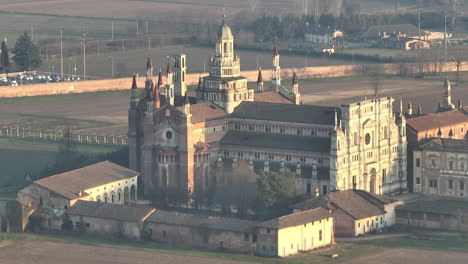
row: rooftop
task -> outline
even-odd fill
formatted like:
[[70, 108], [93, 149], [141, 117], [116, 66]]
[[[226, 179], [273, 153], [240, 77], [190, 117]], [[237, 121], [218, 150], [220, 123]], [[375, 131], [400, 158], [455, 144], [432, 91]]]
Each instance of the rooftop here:
[[[399, 33], [405, 34], [408, 36], [418, 36], [419, 32], [418, 27], [415, 26], [411, 24], [395, 24], [393, 25], [383, 25], [373, 26], [369, 27], [368, 31], [363, 34], [363, 37], [373, 37], [378, 36], [380, 32], [381, 33], [386, 32], [386, 34]], [[421, 35], [427, 34], [425, 31], [421, 30]]]
[[263, 102], [251, 102], [245, 101], [238, 105], [230, 116], [232, 118], [250, 119], [298, 123], [312, 124], [333, 125], [334, 123], [335, 111], [339, 111], [339, 109], [334, 107], [330, 107], [307, 105], [300, 105], [279, 103]]
[[418, 148], [425, 149], [445, 149], [458, 150], [462, 150], [468, 152], [468, 140], [464, 139], [460, 139], [440, 138], [429, 138], [431, 139], [426, 139], [421, 141], [421, 142], [418, 146]]
[[262, 227], [279, 229], [296, 226], [318, 221], [330, 218], [332, 215], [326, 210], [322, 208], [316, 208], [296, 213], [283, 216], [266, 221], [259, 224]]
[[79, 192], [84, 192], [85, 190], [120, 180], [130, 178], [139, 175], [139, 173], [108, 161], [102, 162], [78, 169], [55, 175], [36, 181], [34, 183], [49, 190], [50, 191], [69, 199], [75, 199], [81, 197]]
[[468, 116], [458, 110], [453, 110], [449, 111], [430, 114], [418, 117], [408, 119], [407, 124], [412, 130], [419, 132], [441, 128], [458, 124], [463, 123], [468, 123]]
[[[206, 102], [202, 103], [190, 105], [190, 112], [192, 115], [192, 122], [193, 124], [207, 121], [223, 117], [227, 115], [227, 112], [223, 109], [215, 104], [210, 102]], [[183, 106], [181, 107], [177, 107], [178, 110], [182, 112], [184, 111], [184, 107]]]
[[285, 149], [299, 151], [308, 151], [322, 153], [329, 153], [331, 145], [330, 138], [323, 137], [301, 136], [277, 134], [252, 132], [230, 131], [220, 140], [220, 145], [231, 145], [266, 148], [277, 149]]
[[468, 203], [466, 200], [460, 199], [436, 198], [438, 199], [431, 199], [419, 200], [412, 202], [410, 202], [397, 208], [398, 211], [406, 211], [421, 212], [443, 214], [456, 216], [463, 212], [466, 214], [468, 213]]
[[274, 91], [265, 91], [267, 92], [257, 93], [254, 95], [255, 102], [262, 102], [275, 103], [288, 104], [292, 104], [292, 101], [291, 101], [287, 98], [279, 93]]
[[226, 218], [206, 215], [185, 213], [173, 211], [168, 211], [158, 210], [149, 217], [146, 222], [155, 223], [173, 225], [189, 226], [194, 227], [206, 228], [229, 231], [242, 232], [248, 232], [253, 230], [258, 223], [254, 221], [244, 220], [232, 218]]
[[307, 200], [292, 206], [295, 209], [307, 210], [321, 207], [327, 209], [336, 209], [333, 207], [338, 207], [340, 208], [351, 216], [356, 219], [361, 219], [378, 215], [384, 214], [383, 204], [386, 204], [396, 202], [396, 200], [360, 190], [346, 190], [344, 191], [340, 191], [334, 192]]
[[154, 208], [134, 206], [130, 206], [107, 203], [85, 201], [79, 200], [72, 206], [67, 210], [67, 214], [72, 215], [86, 216], [88, 217], [108, 219], [124, 221], [133, 222], [142, 222], [156, 210]]

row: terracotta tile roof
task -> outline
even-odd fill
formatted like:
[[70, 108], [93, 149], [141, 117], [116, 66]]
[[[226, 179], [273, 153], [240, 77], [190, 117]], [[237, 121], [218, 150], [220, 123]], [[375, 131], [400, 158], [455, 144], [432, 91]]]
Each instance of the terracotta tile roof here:
[[463, 150], [467, 152], [468, 152], [468, 140], [464, 139], [460, 139], [440, 138], [429, 138], [431, 139], [426, 139], [422, 140], [420, 144], [418, 145], [418, 149], [444, 149], [459, 150]]
[[468, 202], [464, 199], [435, 198], [437, 199], [430, 199], [422, 200], [422, 199], [412, 202], [410, 202], [402, 206], [397, 207], [396, 210], [402, 212], [422, 212], [431, 213], [442, 214], [446, 215], [459, 216], [461, 212], [468, 215]]
[[67, 214], [72, 215], [91, 217], [95, 218], [108, 219], [131, 222], [141, 222], [145, 220], [148, 216], [154, 213], [155, 209], [150, 207], [130, 206], [98, 202], [94, 202], [86, 201], [79, 200], [71, 207], [67, 210]]
[[[215, 104], [210, 102], [205, 102], [203, 103], [202, 103], [190, 105], [190, 112], [192, 115], [192, 122], [193, 124], [207, 121], [224, 117], [228, 115], [226, 111]], [[177, 107], [178, 110], [182, 112], [184, 111], [184, 107]]]
[[[356, 219], [361, 219], [374, 216], [379, 215], [386, 213], [383, 209], [383, 206], [377, 205], [375, 200], [383, 200], [383, 198], [377, 199], [366, 199], [366, 196], [360, 194], [365, 191], [350, 190], [340, 191], [334, 192], [307, 200], [292, 206], [295, 209], [308, 210], [308, 209], [321, 207], [327, 209], [335, 209], [336, 206], [340, 208], [351, 216]], [[385, 202], [391, 202], [389, 200]]]
[[158, 210], [150, 216], [146, 221], [150, 223], [155, 223], [171, 225], [176, 225], [185, 226], [196, 227], [220, 230], [240, 232], [246, 232], [253, 231], [258, 222], [253, 221], [230, 218], [226, 218], [215, 216], [197, 214], [193, 214], [174, 211], [168, 211]]
[[296, 226], [321, 220], [327, 219], [334, 216], [326, 210], [322, 208], [316, 208], [296, 213], [283, 216], [263, 222], [258, 225], [262, 227], [279, 229]]
[[293, 102], [279, 93], [274, 91], [265, 91], [267, 92], [257, 93], [254, 96], [255, 102], [264, 102], [275, 103], [288, 104], [292, 104]]
[[260, 120], [277, 121], [299, 123], [333, 125], [334, 123], [334, 112], [340, 110], [334, 107], [330, 107], [307, 105], [283, 104], [279, 103], [259, 102], [252, 102], [244, 101], [238, 106], [230, 116], [232, 118], [251, 119]]
[[139, 175], [139, 173], [108, 161], [102, 162], [78, 169], [60, 174], [54, 175], [40, 180], [34, 181], [34, 183], [68, 199], [75, 199], [86, 195], [83, 192], [80, 197], [80, 193], [88, 189], [99, 186], [116, 181], [132, 177]]
[[412, 129], [418, 132], [420, 132], [428, 130], [437, 129], [441, 127], [445, 127], [462, 123], [468, 123], [468, 116], [458, 110], [454, 110], [450, 111], [442, 112], [430, 114], [419, 117], [413, 118], [407, 120], [407, 125]]
[[276, 149], [286, 149], [300, 151], [309, 151], [321, 153], [329, 153], [331, 145], [330, 138], [320, 137], [304, 136], [286, 135], [280, 134], [234, 131], [229, 131], [220, 141], [219, 145], [231, 145], [253, 147], [258, 147]]

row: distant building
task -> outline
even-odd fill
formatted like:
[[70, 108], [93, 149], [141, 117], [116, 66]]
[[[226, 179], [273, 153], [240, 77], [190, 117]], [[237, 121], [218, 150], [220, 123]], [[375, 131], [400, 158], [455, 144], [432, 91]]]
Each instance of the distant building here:
[[149, 216], [155, 212], [155, 209], [147, 207], [131, 206], [127, 206], [119, 204], [114, 204], [99, 202], [84, 201], [80, 200], [74, 204], [71, 208], [67, 210], [66, 224], [64, 229], [68, 228], [69, 230], [87, 234], [107, 236], [114, 236], [132, 240], [140, 240], [144, 238], [144, 222]]
[[405, 115], [407, 119], [408, 160], [408, 186], [411, 191], [416, 191], [416, 185], [415, 170], [417, 169], [414, 154], [414, 148], [420, 145], [423, 140], [425, 144], [433, 138], [460, 139], [458, 140], [468, 139], [468, 116], [464, 110], [461, 100], [458, 101], [458, 108], [452, 103], [451, 88], [450, 80], [446, 79], [443, 87], [441, 99], [438, 105], [438, 112], [430, 114], [424, 114], [419, 106], [417, 111], [413, 111], [413, 108], [411, 104], [408, 105], [408, 109]]
[[75, 170], [47, 177], [43, 179], [35, 181], [30, 185], [18, 192], [17, 199], [23, 206], [25, 220], [31, 215], [39, 220], [43, 217], [46, 219], [61, 216], [69, 208], [79, 200], [92, 201], [117, 204], [127, 204], [131, 201], [137, 199], [137, 195], [138, 179], [139, 173], [110, 162], [106, 161]]
[[408, 203], [402, 206], [396, 208], [396, 218], [398, 224], [408, 225], [421, 228], [449, 230], [461, 232], [468, 232], [468, 204], [466, 200], [452, 199], [421, 199], [416, 201]]
[[369, 43], [374, 47], [379, 48], [397, 49], [408, 50], [415, 50], [419, 48], [423, 49], [430, 48], [430, 44], [429, 39], [430, 33], [425, 31], [418, 32], [420, 31], [416, 26], [409, 24], [400, 24], [396, 25], [388, 25], [372, 26], [361, 36], [363, 40]]
[[305, 41], [314, 43], [321, 44], [332, 47], [341, 46], [343, 45], [344, 37], [344, 32], [340, 30], [332, 30], [328, 28], [321, 28], [319, 27], [315, 29], [305, 33]]
[[76, 232], [95, 235], [101, 235], [115, 237], [122, 237], [133, 240], [151, 240], [159, 242], [214, 250], [222, 250], [247, 254], [265, 256], [282, 257], [329, 245], [334, 242], [333, 217], [325, 210], [321, 208], [284, 216], [263, 222], [236, 219], [171, 211], [156, 210], [152, 208], [135, 206], [130, 206], [84, 201], [78, 201], [67, 211], [66, 222], [65, 226]]
[[468, 140], [444, 138], [430, 138], [422, 141], [418, 146], [414, 148], [413, 153], [414, 192], [444, 196], [461, 197], [468, 198]]
[[259, 224], [257, 233], [258, 239], [257, 244], [259, 255], [274, 257], [284, 257], [326, 246], [334, 243], [334, 219], [332, 215], [323, 208], [316, 208], [276, 218]]
[[292, 206], [295, 212], [317, 208], [323, 208], [329, 211], [335, 219], [335, 231], [336, 235], [349, 236], [356, 236], [372, 232], [380, 231], [395, 224], [395, 207], [402, 204], [402, 202], [383, 196], [360, 190], [347, 190], [343, 191], [334, 192], [307, 200]]

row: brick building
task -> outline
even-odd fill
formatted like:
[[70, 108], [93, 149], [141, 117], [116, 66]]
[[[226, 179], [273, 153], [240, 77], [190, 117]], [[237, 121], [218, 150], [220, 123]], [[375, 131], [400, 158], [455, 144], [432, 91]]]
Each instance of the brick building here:
[[[161, 72], [156, 86], [152, 82], [152, 65], [148, 64], [147, 84], [144, 92], [138, 95], [135, 81], [133, 86], [129, 112], [129, 132], [130, 168], [142, 173], [142, 182], [145, 196], [150, 197], [155, 193], [172, 188], [192, 192], [197, 184], [204, 186], [216, 183], [216, 176], [211, 169], [222, 167], [224, 163], [237, 165], [239, 161], [246, 161], [254, 172], [289, 169], [297, 174], [296, 187], [300, 193], [311, 194], [318, 188], [321, 194], [338, 189], [343, 190], [350, 189], [354, 186], [376, 193], [394, 194], [406, 191], [406, 120], [402, 112], [395, 116], [392, 109], [394, 98], [365, 99], [356, 103], [333, 107], [301, 105], [298, 78], [294, 73], [291, 87], [285, 87], [281, 82], [281, 74], [279, 49], [276, 44], [273, 54], [272, 83], [270, 88], [265, 87], [260, 69], [256, 89], [249, 89], [246, 85], [247, 80], [240, 75], [240, 62], [233, 49], [233, 38], [229, 27], [223, 22], [219, 29], [215, 55], [210, 61], [209, 76], [200, 79], [195, 97], [177, 95], [177, 88], [172, 99], [173, 75], [173, 71], [180, 71], [180, 67], [167, 66], [168, 85], [162, 85]], [[175, 66], [180, 65], [175, 57]]]
[[310, 199], [292, 206], [295, 212], [317, 208], [323, 208], [329, 211], [335, 220], [335, 234], [345, 236], [356, 236], [371, 232], [380, 231], [395, 224], [395, 207], [402, 204], [402, 202], [383, 196], [360, 190], [347, 190], [332, 193]]

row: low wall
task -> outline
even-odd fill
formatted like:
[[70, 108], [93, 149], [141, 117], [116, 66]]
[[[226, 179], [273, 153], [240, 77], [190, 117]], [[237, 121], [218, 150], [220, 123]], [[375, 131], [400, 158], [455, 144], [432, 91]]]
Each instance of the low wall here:
[[[38, 84], [9, 87], [11, 86], [0, 87], [0, 98], [48, 95], [93, 92], [101, 91], [122, 90], [130, 89], [132, 81], [132, 77], [124, 78], [71, 82]], [[417, 64], [372, 64], [350, 65], [325, 66], [282, 69], [282, 78], [291, 78], [294, 71], [300, 79], [349, 76], [370, 74], [377, 70], [383, 74], [400, 74], [403, 70], [407, 73], [413, 73], [417, 71]], [[187, 85], [197, 85], [200, 74], [187, 74], [186, 79]], [[243, 71], [242, 75], [246, 77], [249, 81], [257, 81], [258, 71]], [[456, 67], [454, 63], [449, 63], [443, 67], [442, 71], [447, 72], [456, 71]], [[272, 76], [269, 69], [264, 69], [263, 74], [264, 80], [270, 80]], [[144, 88], [145, 77], [140, 77], [136, 79], [138, 87]], [[463, 63], [460, 68], [460, 71], [468, 71], [468, 63]], [[430, 67], [426, 67], [425, 72], [433, 72]], [[206, 76], [207, 72], [201, 75]], [[158, 76], [154, 76], [155, 81]]]

